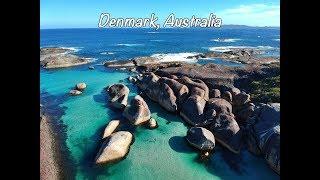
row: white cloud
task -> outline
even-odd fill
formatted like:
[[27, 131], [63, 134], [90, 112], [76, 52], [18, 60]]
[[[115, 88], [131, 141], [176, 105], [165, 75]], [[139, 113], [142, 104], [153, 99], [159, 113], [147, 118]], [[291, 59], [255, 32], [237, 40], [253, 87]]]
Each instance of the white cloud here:
[[256, 4], [252, 4], [250, 5], [241, 5], [237, 7], [223, 10], [224, 11], [218, 12], [217, 11], [217, 16], [222, 18], [223, 23], [226, 24], [240, 24], [256, 26], [280, 26], [280, 5], [276, 5]]

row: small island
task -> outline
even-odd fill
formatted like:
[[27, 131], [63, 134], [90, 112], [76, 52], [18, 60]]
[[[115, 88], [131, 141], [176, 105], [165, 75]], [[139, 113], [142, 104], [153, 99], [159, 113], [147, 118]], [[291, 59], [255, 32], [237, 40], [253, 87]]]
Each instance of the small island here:
[[49, 48], [40, 48], [40, 65], [44, 68], [48, 69], [53, 68], [61, 68], [75, 66], [86, 64], [90, 62], [88, 58], [78, 57], [78, 56], [71, 53], [74, 53], [74, 50], [66, 48], [56, 47]]

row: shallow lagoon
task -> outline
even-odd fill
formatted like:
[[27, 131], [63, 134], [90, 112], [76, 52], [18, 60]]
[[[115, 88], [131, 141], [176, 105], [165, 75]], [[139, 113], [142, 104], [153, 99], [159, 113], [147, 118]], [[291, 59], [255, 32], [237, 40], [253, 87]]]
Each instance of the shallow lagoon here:
[[[93, 164], [93, 160], [99, 146], [100, 133], [105, 126], [110, 120], [120, 117], [120, 112], [113, 111], [107, 107], [103, 90], [105, 86], [125, 80], [129, 74], [118, 71], [110, 71], [101, 66], [93, 70], [89, 70], [85, 67], [72, 68], [61, 70], [46, 70], [41, 72], [41, 90], [58, 97], [65, 94], [78, 82], [87, 82], [87, 88], [82, 95], [74, 97], [69, 96], [59, 105], [65, 109], [61, 119], [66, 126], [66, 144], [69, 149], [71, 158], [76, 170], [76, 179], [185, 179], [231, 179], [235, 178], [240, 179], [279, 179], [279, 176], [274, 173], [265, 163], [264, 159], [253, 156], [249, 153], [243, 151], [240, 156], [234, 155], [225, 150], [218, 145], [214, 154], [208, 162], [204, 163], [198, 162], [198, 156], [196, 152], [186, 144], [184, 138], [187, 128], [179, 116], [168, 113], [153, 102], [147, 101], [154, 118], [158, 121], [159, 126], [157, 129], [151, 130], [142, 127], [136, 128], [134, 135], [135, 140], [126, 159], [116, 164], [106, 166], [98, 167]], [[131, 90], [130, 99], [137, 93], [136, 88], [129, 84], [127, 84]]]

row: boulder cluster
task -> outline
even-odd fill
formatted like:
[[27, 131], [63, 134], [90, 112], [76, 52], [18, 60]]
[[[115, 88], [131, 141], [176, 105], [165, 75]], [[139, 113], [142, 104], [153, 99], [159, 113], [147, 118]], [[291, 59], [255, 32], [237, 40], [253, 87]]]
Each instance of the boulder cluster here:
[[[212, 151], [215, 146], [215, 140], [220, 144], [232, 152], [238, 154], [244, 145], [248, 144], [250, 152], [254, 148], [259, 149], [260, 153], [264, 155], [268, 163], [276, 172], [280, 174], [280, 149], [279, 145], [280, 137], [280, 118], [275, 120], [275, 115], [270, 115], [271, 112], [265, 112], [265, 106], [269, 107], [269, 105], [262, 105], [256, 106], [251, 102], [249, 94], [236, 88], [217, 84], [212, 86], [210, 90], [204, 81], [183, 76], [170, 75], [167, 77], [162, 77], [152, 72], [148, 72], [134, 77], [130, 77], [129, 80], [137, 85], [147, 97], [156, 102], [168, 112], [177, 113], [181, 116], [184, 121], [191, 126], [187, 133], [186, 139], [190, 144], [206, 154]], [[269, 121], [276, 121], [272, 125]], [[280, 111], [274, 113], [279, 115]], [[142, 108], [145, 105], [141, 103]], [[131, 117], [127, 116], [128, 120]]]
[[[114, 84], [106, 88], [108, 96], [109, 105], [114, 108], [119, 109], [122, 113], [123, 117], [133, 125], [137, 126], [142, 125], [146, 125], [150, 130], [158, 127], [157, 123], [155, 119], [151, 118], [151, 113], [147, 104], [141, 96], [137, 95], [128, 103], [129, 89], [126, 85], [122, 84]], [[103, 142], [97, 155], [95, 159], [95, 164], [104, 164], [114, 162], [123, 159], [128, 153], [133, 140], [134, 136], [131, 132], [127, 131], [116, 131], [120, 125], [122, 121], [120, 120], [111, 120], [106, 127], [103, 133], [102, 138]]]
[[84, 90], [87, 86], [86, 84], [82, 82], [82, 83], [75, 84], [77, 85], [73, 88], [75, 89], [70, 90], [69, 94], [73, 96], [81, 95]]

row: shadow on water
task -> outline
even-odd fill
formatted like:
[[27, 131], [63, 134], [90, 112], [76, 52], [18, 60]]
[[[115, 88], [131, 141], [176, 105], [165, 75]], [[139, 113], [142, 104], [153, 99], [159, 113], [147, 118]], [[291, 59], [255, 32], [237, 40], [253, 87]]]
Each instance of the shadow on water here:
[[225, 163], [233, 173], [238, 176], [241, 176], [247, 173], [245, 169], [246, 163], [244, 162], [241, 154], [235, 154], [226, 149], [222, 147], [216, 147], [216, 153], [213, 154], [207, 162], [205, 162], [205, 166], [208, 172], [209, 172], [220, 177], [223, 177], [223, 179], [234, 179], [234, 176], [231, 176], [220, 172], [226, 172], [225, 168], [222, 168], [225, 166], [221, 166], [221, 163]]
[[[102, 144], [105, 140], [106, 139], [102, 139], [105, 127], [108, 125], [106, 124], [98, 129], [90, 138], [86, 139], [85, 139], [79, 144], [77, 146], [82, 152], [86, 152], [84, 156], [80, 162], [81, 171], [83, 174], [85, 179], [93, 180], [97, 179], [100, 175], [109, 176], [113, 175], [109, 171], [109, 166], [112, 166], [112, 164], [102, 165], [98, 165], [94, 164], [96, 156]], [[134, 135], [136, 131], [136, 127], [123, 118], [122, 116], [118, 115], [113, 115], [110, 119], [116, 119], [120, 120], [120, 125], [116, 128], [115, 132], [120, 131], [128, 131], [132, 133]], [[135, 141], [133, 140], [132, 144]]]
[[195, 152], [187, 143], [184, 137], [182, 136], [174, 136], [170, 138], [168, 144], [169, 142], [169, 144], [171, 148], [172, 149], [177, 152], [182, 153], [193, 153]]
[[58, 163], [62, 170], [62, 177], [65, 179], [74, 179], [75, 174], [74, 161], [70, 155], [70, 151], [67, 146], [66, 143], [67, 133], [66, 135], [67, 127], [62, 121], [61, 118], [65, 113], [67, 107], [61, 105], [67, 100], [69, 96], [68, 94], [54, 95], [53, 95], [49, 93], [44, 90], [40, 90], [40, 104], [42, 105], [41, 109], [41, 113], [47, 116], [48, 116], [54, 132], [55, 140], [56, 143], [59, 148], [57, 148], [59, 158], [58, 159]]

